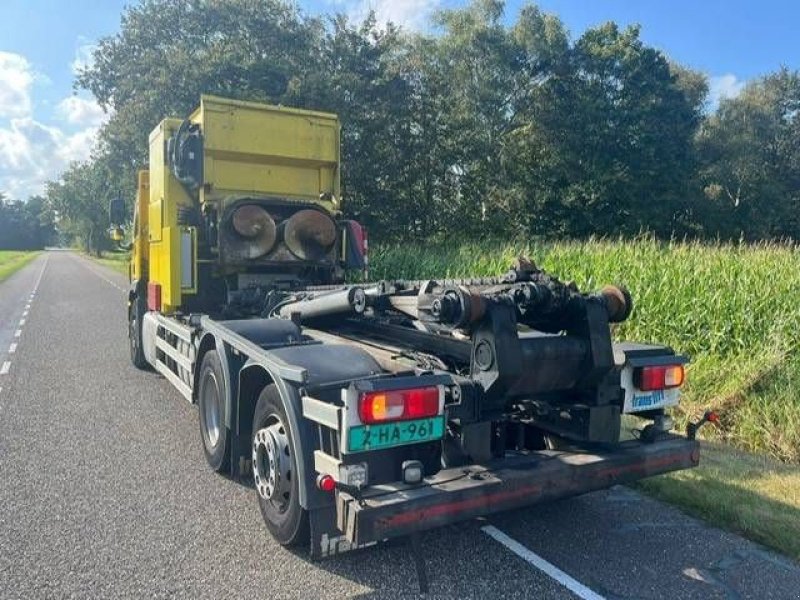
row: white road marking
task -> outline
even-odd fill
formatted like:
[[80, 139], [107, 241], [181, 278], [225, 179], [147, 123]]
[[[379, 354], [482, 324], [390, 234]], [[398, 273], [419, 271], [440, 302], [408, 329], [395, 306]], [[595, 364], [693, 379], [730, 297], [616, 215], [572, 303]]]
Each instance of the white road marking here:
[[524, 560], [528, 562], [552, 578], [584, 600], [605, 600], [605, 598], [579, 582], [515, 540], [493, 526], [482, 526], [482, 531], [503, 545]]
[[35, 296], [36, 291], [37, 291], [48, 263], [50, 255], [48, 253], [45, 257], [45, 260], [34, 287], [33, 294], [32, 292], [31, 297]]
[[[25, 325], [30, 309], [31, 303], [35, 297], [39, 285], [41, 281], [49, 260], [49, 255], [45, 255], [45, 260], [34, 287], [19, 323], [20, 328], [15, 331], [14, 336], [16, 338], [20, 338], [22, 332], [21, 327]], [[11, 361], [5, 360], [0, 367], [0, 375], [6, 375], [9, 373], [11, 366]], [[18, 342], [12, 342], [9, 347], [8, 353], [13, 355], [16, 351], [18, 346]], [[2, 387], [0, 387], [0, 391], [2, 391]]]

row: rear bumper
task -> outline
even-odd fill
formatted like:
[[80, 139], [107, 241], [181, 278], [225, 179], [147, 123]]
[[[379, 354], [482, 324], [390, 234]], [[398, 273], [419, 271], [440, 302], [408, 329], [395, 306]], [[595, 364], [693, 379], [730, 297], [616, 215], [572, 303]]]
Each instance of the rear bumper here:
[[596, 453], [544, 451], [508, 458], [483, 465], [445, 469], [419, 486], [395, 485], [375, 486], [363, 494], [361, 501], [344, 492], [337, 493], [337, 525], [351, 543], [358, 545], [408, 534], [480, 516], [593, 491], [663, 473], [694, 467], [699, 464], [699, 442], [679, 437], [648, 444], [637, 441], [626, 442], [611, 450]]

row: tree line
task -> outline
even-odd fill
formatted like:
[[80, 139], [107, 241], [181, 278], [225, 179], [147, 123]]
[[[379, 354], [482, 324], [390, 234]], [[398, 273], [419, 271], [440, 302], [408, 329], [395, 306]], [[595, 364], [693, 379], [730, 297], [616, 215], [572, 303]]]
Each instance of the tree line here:
[[589, 29], [573, 40], [559, 18], [529, 3], [509, 24], [500, 0], [475, 0], [466, 7], [438, 12], [429, 33], [412, 33], [368, 18], [356, 23], [341, 15], [313, 18], [285, 0], [141, 0], [124, 11], [119, 33], [99, 41], [92, 64], [79, 74], [76, 86], [90, 91], [110, 115], [90, 162], [72, 165], [60, 180], [49, 183], [46, 196], [62, 227], [96, 249], [104, 243], [107, 201], [119, 193], [132, 202], [137, 170], [146, 166], [148, 134], [163, 117], [188, 115], [203, 93], [337, 112], [342, 120], [343, 197], [346, 212], [365, 223], [378, 238], [396, 240], [512, 236], [583, 237], [590, 235], [635, 235], [645, 230], [659, 237], [680, 236], [731, 239], [800, 238], [800, 73], [784, 68], [749, 83], [741, 94], [709, 110], [707, 78], [641, 41], [639, 27], [621, 28], [611, 22]]
[[53, 216], [48, 206], [47, 200], [41, 196], [32, 196], [25, 202], [8, 198], [0, 191], [0, 250], [36, 250], [56, 242], [56, 234]]

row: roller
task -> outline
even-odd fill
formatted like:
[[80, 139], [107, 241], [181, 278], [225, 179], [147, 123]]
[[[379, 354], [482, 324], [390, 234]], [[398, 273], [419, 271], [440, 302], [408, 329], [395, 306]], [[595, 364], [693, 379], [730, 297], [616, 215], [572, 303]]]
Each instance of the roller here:
[[284, 318], [289, 318], [298, 313], [301, 320], [305, 320], [335, 315], [362, 314], [366, 307], [366, 293], [362, 287], [352, 287], [338, 291], [317, 296], [309, 296], [305, 298], [282, 306], [278, 311], [279, 315]]

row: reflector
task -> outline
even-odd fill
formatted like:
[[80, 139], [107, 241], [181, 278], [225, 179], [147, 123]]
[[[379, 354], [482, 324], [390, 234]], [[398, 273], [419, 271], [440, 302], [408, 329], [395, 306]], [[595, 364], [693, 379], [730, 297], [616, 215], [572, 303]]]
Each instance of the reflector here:
[[151, 311], [160, 311], [162, 306], [161, 293], [161, 285], [158, 283], [150, 281], [147, 285], [147, 308]]
[[305, 209], [297, 212], [287, 220], [284, 232], [284, 241], [289, 250], [298, 258], [303, 260], [316, 261], [324, 258], [330, 250], [336, 239], [336, 227], [334, 221], [324, 213], [318, 210]]
[[336, 486], [336, 481], [331, 475], [325, 474], [323, 475], [318, 475], [316, 483], [319, 490], [326, 492], [332, 492]]

